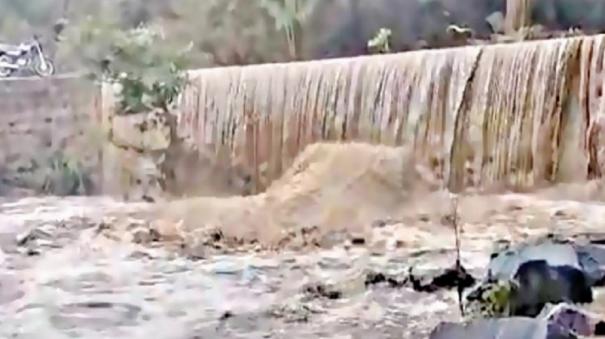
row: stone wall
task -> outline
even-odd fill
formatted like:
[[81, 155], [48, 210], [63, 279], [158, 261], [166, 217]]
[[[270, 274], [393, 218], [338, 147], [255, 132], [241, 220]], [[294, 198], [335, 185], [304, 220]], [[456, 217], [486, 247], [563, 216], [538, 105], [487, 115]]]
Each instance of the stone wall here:
[[[19, 192], [29, 194], [92, 194], [100, 191], [101, 175], [101, 156], [100, 147], [103, 138], [100, 129], [99, 90], [87, 80], [74, 77], [55, 77], [47, 79], [31, 78], [8, 79], [0, 82], [0, 196]], [[73, 170], [66, 172], [65, 167]]]
[[232, 165], [227, 156], [222, 157], [206, 149], [199, 149], [177, 135], [176, 131], [182, 107], [177, 107], [169, 113], [157, 109], [130, 115], [119, 115], [116, 108], [118, 87], [107, 84], [102, 87], [101, 123], [106, 142], [103, 146], [103, 159], [102, 170], [103, 174], [102, 189], [103, 194], [131, 201], [158, 201], [173, 197], [196, 196], [211, 196], [216, 197], [237, 195], [251, 193], [249, 176], [243, 169]]

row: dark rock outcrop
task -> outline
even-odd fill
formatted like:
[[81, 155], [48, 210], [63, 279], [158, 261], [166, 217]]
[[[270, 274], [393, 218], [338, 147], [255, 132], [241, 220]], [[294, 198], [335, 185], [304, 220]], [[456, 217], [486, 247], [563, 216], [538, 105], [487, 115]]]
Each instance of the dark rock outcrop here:
[[547, 320], [519, 317], [513, 318], [491, 319], [480, 319], [466, 324], [444, 323], [440, 324], [430, 335], [429, 339], [483, 339], [487, 338], [502, 339], [574, 339], [575, 337], [570, 334], [552, 333], [548, 333], [548, 324]]
[[538, 315], [544, 306], [548, 303], [558, 303], [562, 302], [581, 303], [589, 303], [593, 301], [593, 297], [592, 290], [583, 271], [571, 266], [550, 266], [546, 260], [533, 260], [522, 263], [515, 274], [514, 279], [518, 284], [511, 296], [511, 315], [534, 316]]
[[475, 285], [476, 280], [463, 266], [457, 267], [455, 266], [444, 270], [434, 270], [423, 272], [414, 272], [413, 268], [410, 269], [409, 276], [409, 281], [411, 284], [413, 289], [420, 292], [433, 292], [442, 289], [460, 288], [465, 289]]

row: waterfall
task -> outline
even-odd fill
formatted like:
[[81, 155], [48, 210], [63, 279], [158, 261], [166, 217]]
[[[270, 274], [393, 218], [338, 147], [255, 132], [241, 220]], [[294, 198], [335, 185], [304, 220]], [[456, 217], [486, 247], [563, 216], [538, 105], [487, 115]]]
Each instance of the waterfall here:
[[318, 141], [359, 141], [376, 144], [397, 145], [413, 145], [417, 160], [425, 163], [455, 191], [471, 186], [505, 185], [515, 189], [530, 188], [544, 183], [584, 179], [601, 175], [605, 162], [600, 145], [605, 140], [601, 134], [602, 119], [603, 47], [604, 36], [589, 37], [411, 52], [396, 54], [303, 62], [194, 70], [189, 72], [190, 82], [179, 103], [179, 134], [199, 149], [212, 150], [221, 161], [243, 165], [249, 169], [260, 191], [281, 174], [305, 146]]

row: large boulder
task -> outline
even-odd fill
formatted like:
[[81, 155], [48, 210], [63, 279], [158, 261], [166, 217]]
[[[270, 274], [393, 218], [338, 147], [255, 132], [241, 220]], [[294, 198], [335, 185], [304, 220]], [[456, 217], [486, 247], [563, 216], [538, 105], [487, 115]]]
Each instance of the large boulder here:
[[546, 260], [533, 260], [522, 263], [514, 277], [517, 286], [511, 296], [511, 311], [512, 315], [534, 316], [538, 315], [546, 304], [551, 303], [569, 302], [572, 303], [589, 303], [593, 301], [593, 296], [591, 287], [586, 278], [584, 272], [577, 268], [565, 265], [561, 266], [552, 266], [548, 264]]
[[544, 260], [551, 266], [567, 266], [581, 269], [577, 253], [571, 244], [563, 244], [552, 242], [544, 242], [533, 245], [531, 244], [524, 244], [514, 248], [506, 249], [498, 253], [493, 253], [488, 268], [488, 280], [509, 280], [513, 278], [522, 264], [529, 261]]
[[551, 331], [566, 331], [578, 336], [584, 336], [601, 335], [597, 330], [598, 320], [584, 311], [572, 305], [564, 303], [558, 304], [547, 304], [538, 317], [538, 318], [547, 320]]
[[548, 333], [548, 321], [540, 319], [516, 317], [514, 318], [488, 319], [480, 319], [467, 323], [458, 324], [454, 323], [441, 323], [430, 335], [429, 339], [484, 339], [488, 338], [497, 339], [574, 339], [575, 337], [570, 334], [554, 333]]
[[605, 281], [605, 246], [599, 242], [590, 242], [581, 244], [568, 241], [559, 241], [551, 239], [545, 239], [535, 243], [523, 244], [515, 247], [507, 248], [503, 250], [492, 254], [488, 270], [487, 279], [495, 281], [500, 280], [508, 280], [514, 277], [520, 266], [524, 262], [540, 260], [546, 261], [549, 266], [558, 267], [570, 267], [582, 271], [591, 286], [601, 286]]
[[574, 247], [578, 256], [579, 263], [587, 278], [590, 284], [594, 286], [603, 286], [605, 283], [605, 245], [598, 243], [591, 243], [587, 244], [576, 244]]
[[549, 239], [545, 241], [508, 248], [494, 253], [490, 262], [487, 275], [480, 284], [471, 290], [465, 297], [465, 302], [468, 309], [472, 310], [471, 314], [477, 313], [481, 316], [491, 317], [517, 315], [522, 316], [536, 316], [547, 303], [558, 303], [562, 302], [579, 303], [588, 303], [593, 301], [592, 286], [603, 281], [603, 266], [605, 262], [605, 250], [597, 244], [579, 245], [569, 242], [560, 242]]
[[522, 317], [517, 317], [493, 319], [479, 319], [460, 324], [448, 323], [443, 323], [437, 326], [430, 335], [430, 339], [482, 339], [486, 338], [501, 339], [567, 339], [597, 335], [602, 335], [601, 331], [602, 323], [597, 318], [574, 306], [565, 303], [547, 304], [542, 311], [536, 318]]

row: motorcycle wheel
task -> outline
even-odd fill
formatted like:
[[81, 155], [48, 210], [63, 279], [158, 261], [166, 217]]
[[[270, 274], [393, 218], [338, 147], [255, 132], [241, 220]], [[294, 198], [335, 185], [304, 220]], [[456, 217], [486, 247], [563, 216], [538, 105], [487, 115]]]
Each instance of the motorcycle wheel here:
[[52, 61], [48, 59], [46, 59], [46, 67], [47, 68], [43, 69], [42, 64], [39, 60], [36, 60], [33, 64], [33, 69], [36, 74], [42, 77], [50, 76], [54, 74], [55, 69], [54, 65]]
[[[9, 68], [6, 68], [0, 67], [0, 78], [4, 78], [10, 76], [13, 70]], [[11, 59], [8, 56], [4, 55], [2, 56], [0, 56], [0, 63], [11, 63]]]

